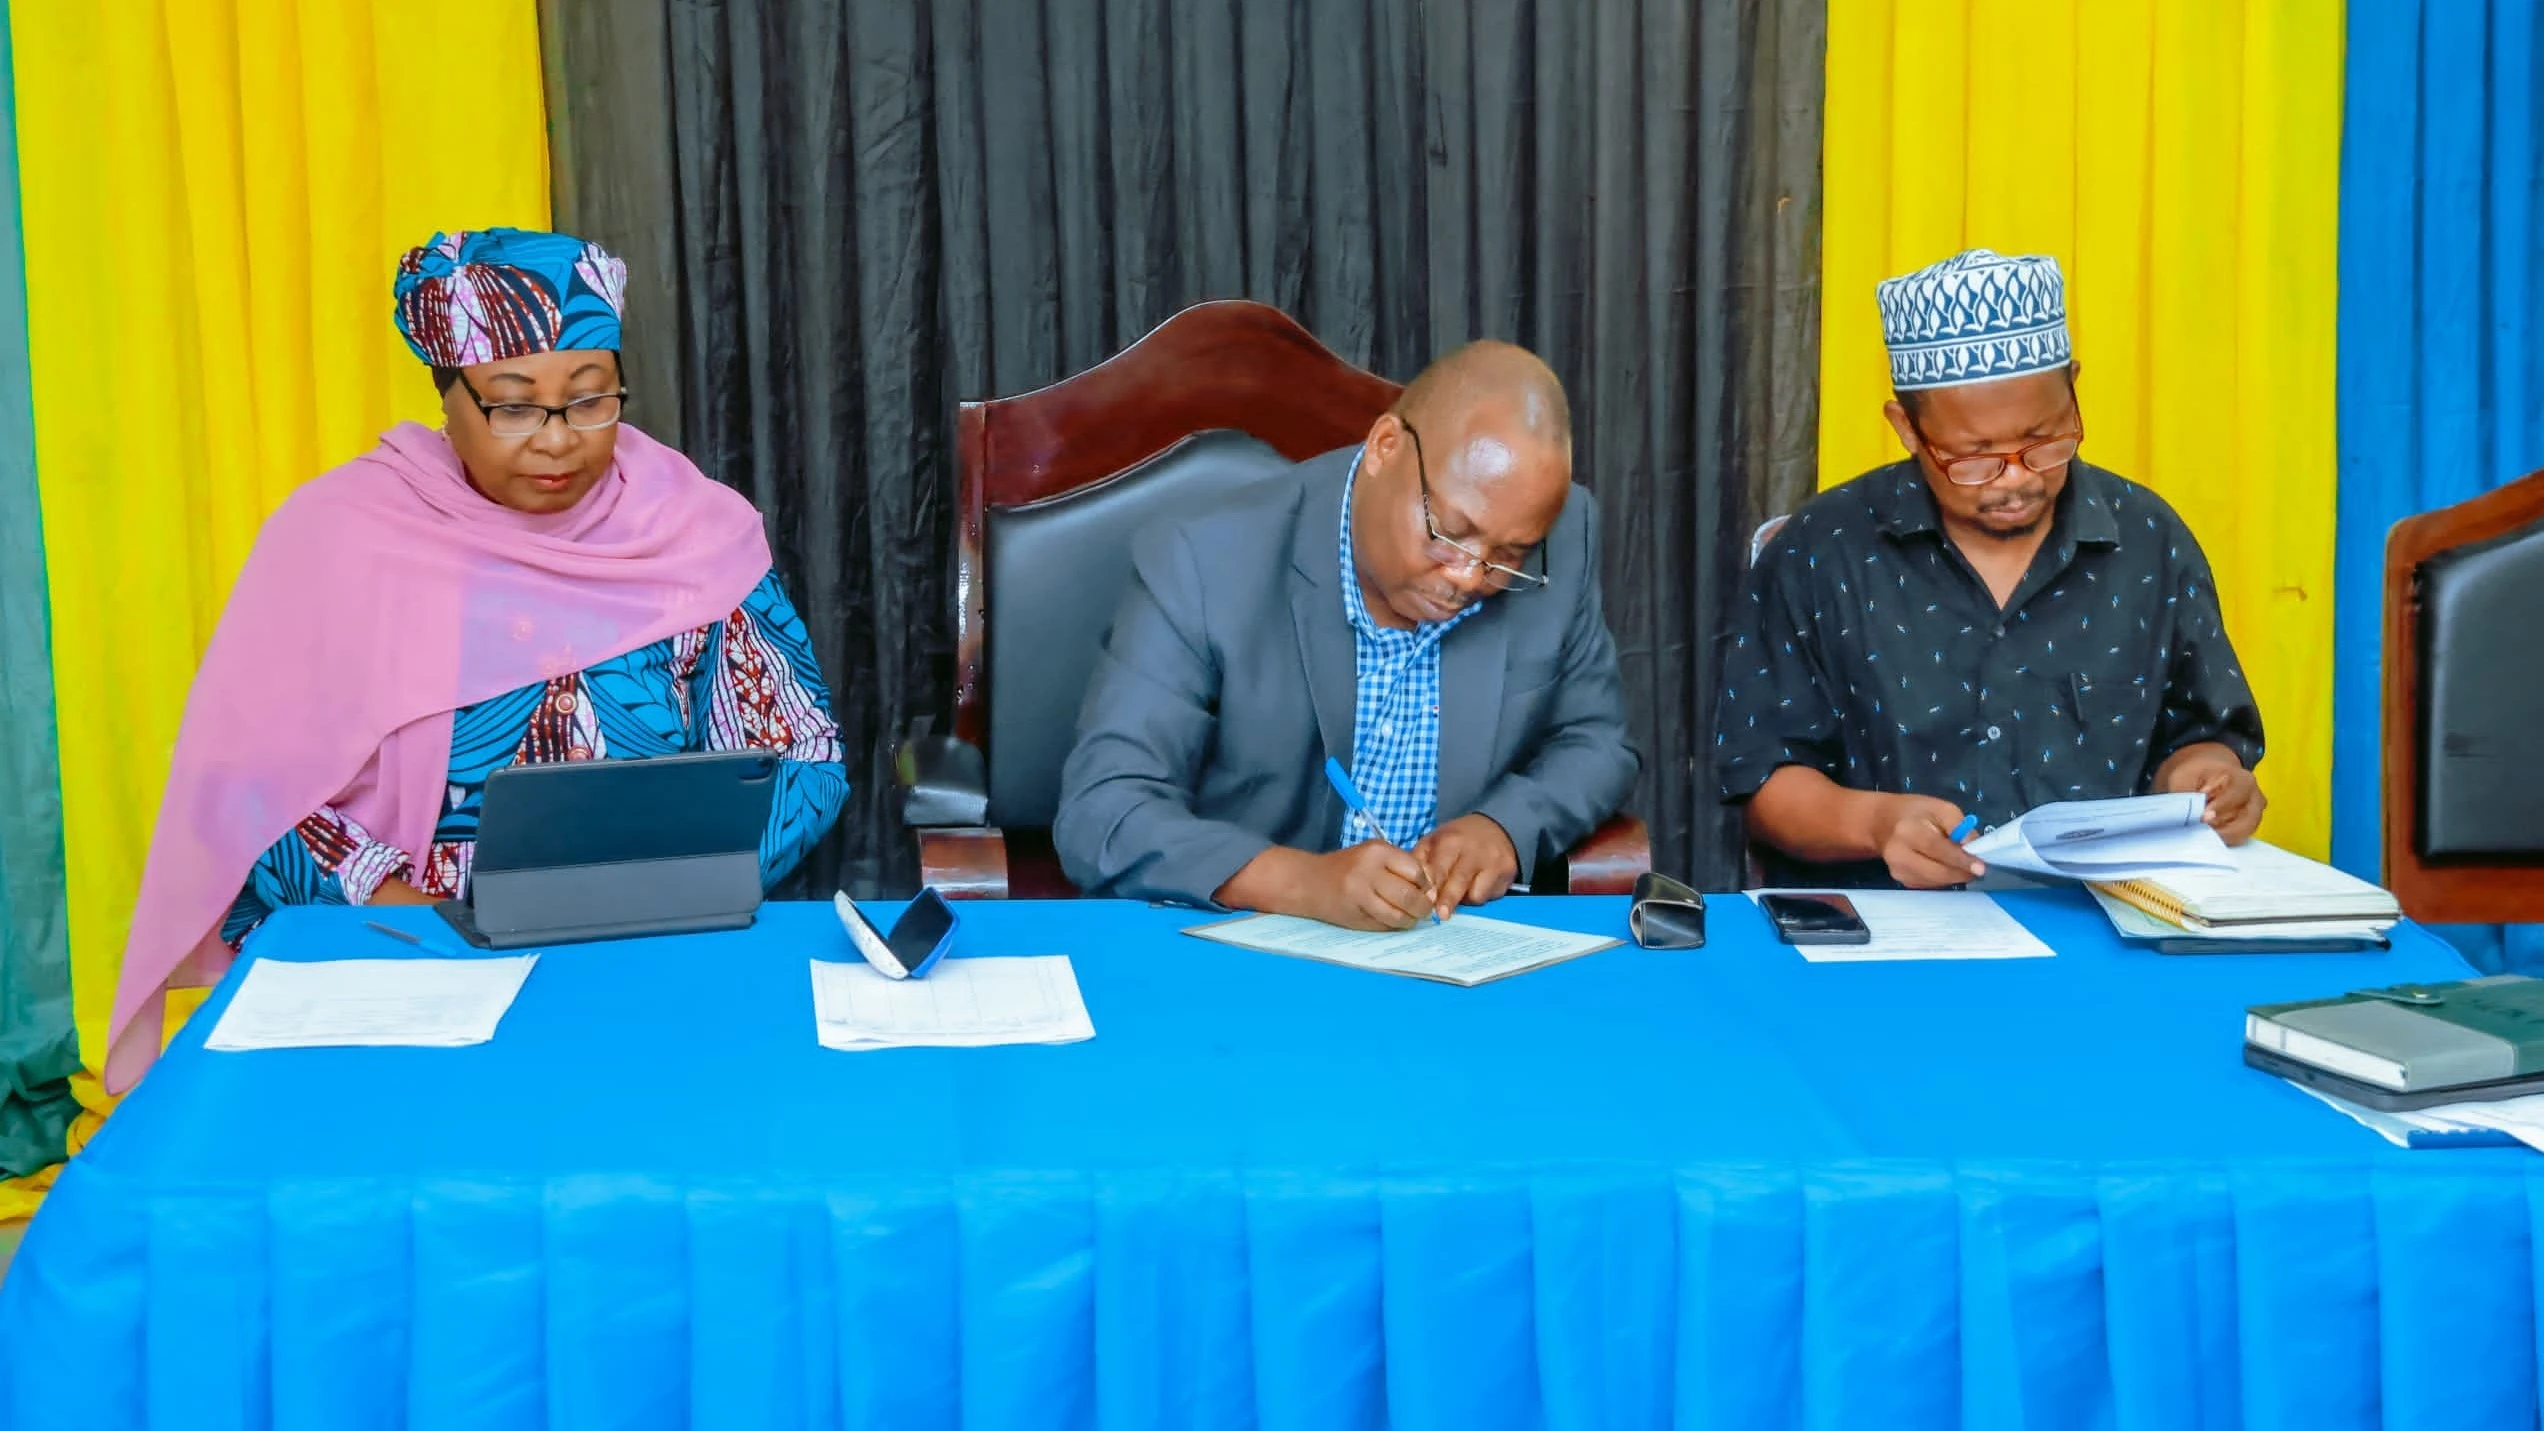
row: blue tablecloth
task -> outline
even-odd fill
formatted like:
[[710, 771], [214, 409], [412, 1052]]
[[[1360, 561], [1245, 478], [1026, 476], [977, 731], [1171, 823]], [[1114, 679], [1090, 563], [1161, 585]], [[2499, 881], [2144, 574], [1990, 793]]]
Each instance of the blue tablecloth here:
[[[1078, 1046], [836, 1053], [815, 1046], [806, 960], [849, 952], [825, 906], [772, 906], [751, 933], [548, 951], [490, 1046], [208, 1054], [201, 1044], [236, 975], [58, 1185], [0, 1290], [0, 1404], [11, 1427], [1270, 1427], [2373, 1427], [2528, 1427], [2537, 1418], [2539, 1158], [2521, 1149], [2401, 1151], [2238, 1060], [2245, 1005], [2467, 972], [2443, 944], [2412, 930], [2385, 956], [2169, 958], [2124, 951], [2080, 897], [2040, 892], [2004, 901], [2061, 954], [2024, 962], [1808, 966], [1739, 898], [1716, 899], [1707, 951], [1617, 950], [1472, 991], [1255, 954], [1180, 936], [1193, 914], [1107, 903], [966, 905], [959, 952], [1071, 954], [1099, 1036]], [[356, 914], [292, 911], [252, 942], [261, 957], [397, 956]], [[1623, 901], [1533, 899], [1496, 913], [1622, 936]]]

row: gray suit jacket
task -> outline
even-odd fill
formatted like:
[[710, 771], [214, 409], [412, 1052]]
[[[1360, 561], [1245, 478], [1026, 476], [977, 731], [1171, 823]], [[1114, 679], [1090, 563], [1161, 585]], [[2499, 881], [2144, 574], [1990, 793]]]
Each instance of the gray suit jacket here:
[[[1052, 834], [1064, 871], [1087, 894], [1209, 904], [1214, 891], [1272, 844], [1322, 852], [1336, 847], [1343, 808], [1322, 773], [1328, 754], [1351, 764], [1357, 662], [1340, 586], [1339, 509], [1357, 447], [1325, 454], [1207, 514], [1153, 525], [1133, 543], [1134, 573], [1088, 688]], [[1576, 485], [1545, 545], [1547, 589], [1494, 596], [1443, 639], [1438, 819], [1481, 811], [1510, 833], [1525, 881], [1543, 856], [1568, 849], [1622, 804], [1640, 765], [1627, 739], [1617, 656], [1601, 607], [1595, 499]]]

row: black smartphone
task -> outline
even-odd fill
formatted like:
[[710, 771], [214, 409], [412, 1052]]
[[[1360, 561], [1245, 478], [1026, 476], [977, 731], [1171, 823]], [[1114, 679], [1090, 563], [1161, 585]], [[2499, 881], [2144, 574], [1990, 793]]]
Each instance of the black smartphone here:
[[1782, 941], [1794, 945], [1845, 945], [1869, 943], [1871, 934], [1849, 898], [1837, 894], [1767, 894], [1757, 897], [1761, 909], [1774, 924]]

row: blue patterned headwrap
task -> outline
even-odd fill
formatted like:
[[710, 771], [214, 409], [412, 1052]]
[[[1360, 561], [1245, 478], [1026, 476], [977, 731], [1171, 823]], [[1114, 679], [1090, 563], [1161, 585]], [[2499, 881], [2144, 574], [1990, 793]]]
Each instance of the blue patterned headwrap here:
[[1894, 390], [1901, 392], [1984, 382], [2067, 366], [2071, 356], [2061, 272], [2055, 258], [2041, 256], [2006, 257], [1985, 249], [1973, 249], [1878, 285], [1877, 298], [1892, 366]]
[[624, 262], [591, 243], [563, 234], [495, 228], [435, 237], [402, 258], [395, 286], [396, 322], [411, 348], [427, 365], [457, 368], [555, 350], [620, 349], [626, 268]]

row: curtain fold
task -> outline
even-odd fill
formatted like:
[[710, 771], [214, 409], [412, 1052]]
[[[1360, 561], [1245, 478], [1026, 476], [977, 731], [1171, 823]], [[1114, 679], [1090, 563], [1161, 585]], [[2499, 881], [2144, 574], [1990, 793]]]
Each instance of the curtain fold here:
[[1830, 304], [1821, 359], [1820, 482], [1830, 486], [1900, 454], [1880, 411], [1890, 392], [1873, 289], [1878, 281], [1973, 246], [2056, 255], [2066, 272], [2090, 456], [2160, 492], [2188, 521], [2212, 561], [2229, 629], [2252, 679], [2268, 730], [2266, 838], [2313, 856], [2326, 853], [2330, 815], [2335, 487], [2334, 326], [2343, 54], [2340, 0], [1967, 0], [1853, 0], [1834, 8], [1828, 42], [1824, 291]]
[[536, 15], [532, 0], [461, 0], [435, 8], [431, 34], [396, 0], [199, 0], [181, 5], [16, 4], [11, 10], [28, 297], [26, 312], [52, 629], [74, 992], [82, 1051], [92, 1068], [101, 1057], [123, 940], [182, 706], [198, 658], [263, 517], [299, 483], [364, 450], [397, 418], [438, 419], [433, 390], [391, 325], [390, 286], [398, 254], [438, 229], [545, 223], [548, 209]]
[[[2340, 500], [2333, 851], [2340, 864], [2373, 877], [2381, 866], [2384, 554], [2392, 524], [2417, 512], [2455, 503], [2544, 466], [2544, 22], [2532, 0], [2396, 1], [2353, 6], [2342, 170], [2339, 388]], [[2544, 926], [2445, 930], [2486, 970], [2544, 968]]]
[[[908, 888], [915, 868], [891, 791], [890, 748], [909, 718], [946, 710], [952, 651], [951, 415], [958, 400], [1020, 392], [1093, 365], [1192, 301], [1242, 295], [1284, 307], [1345, 357], [1402, 380], [1444, 346], [1487, 335], [1526, 343], [1554, 364], [1576, 404], [1577, 474], [1602, 497], [1609, 606], [1648, 768], [1635, 797], [1664, 866], [1720, 886], [1736, 876], [1735, 824], [1709, 795], [1714, 634], [1737, 586], [1748, 529], [1808, 492], [1814, 436], [1821, 6], [1811, 0], [1451, 0], [1415, 7], [1328, 0], [737, 0], [624, 7], [605, 28], [549, 0], [548, 78], [561, 222], [608, 243], [673, 233], [672, 311], [631, 315], [648, 353], [676, 341], [681, 430], [691, 457], [762, 505], [836, 695], [857, 791], [840, 833], [801, 878], [804, 887]], [[608, 119], [668, 76], [670, 208], [660, 193], [665, 156]]]
[[[27, 1175], [63, 1157], [67, 1127], [78, 1110], [66, 1080], [80, 1066], [72, 1011], [60, 796], [55, 771], [55, 719], [41, 510], [37, 486], [24, 318], [25, 292], [20, 228], [13, 96], [0, 88], [0, 1181]], [[5, 19], [0, 18], [0, 87], [10, 69]], [[0, 1219], [12, 1213], [5, 1184], [0, 1184]]]

